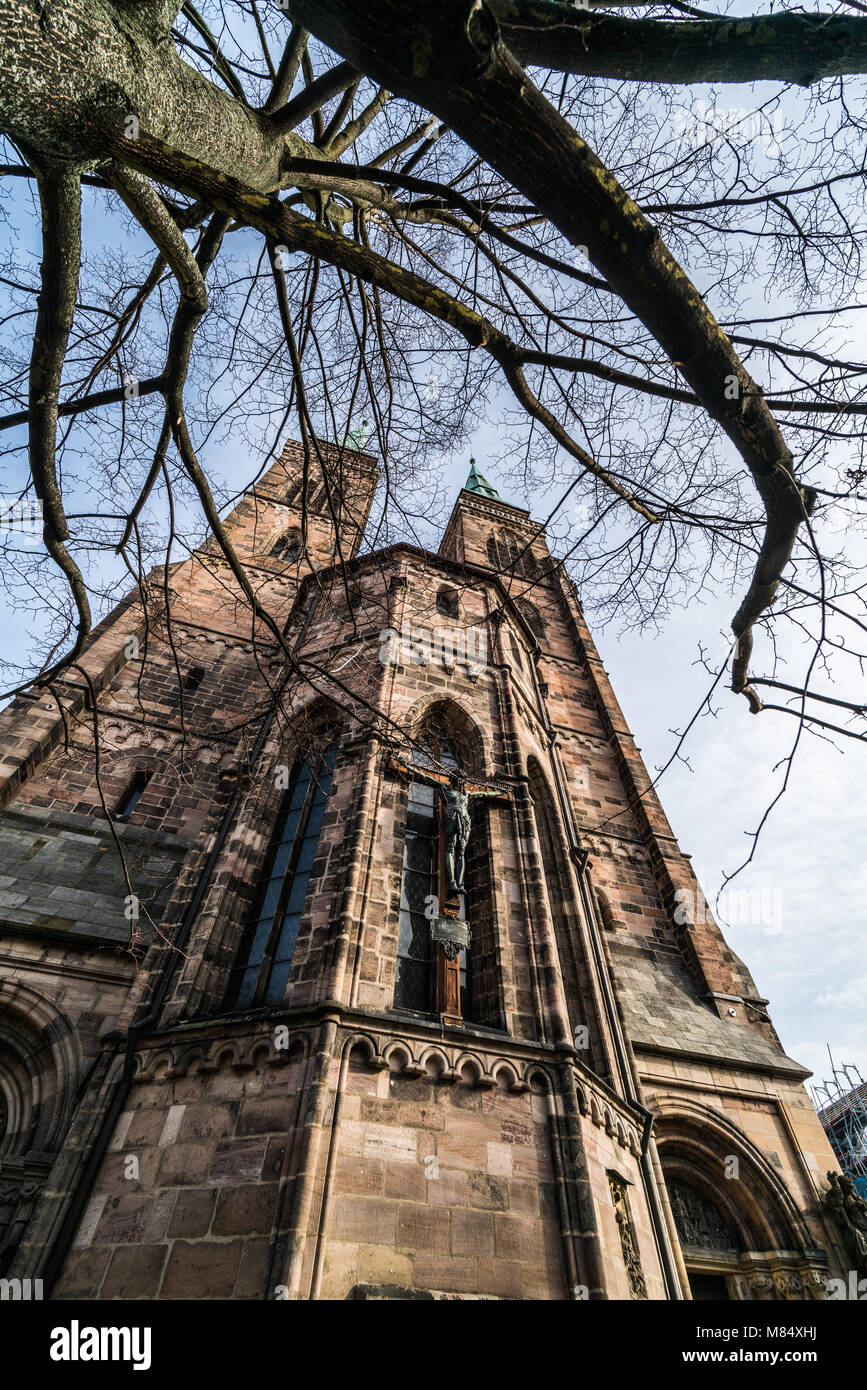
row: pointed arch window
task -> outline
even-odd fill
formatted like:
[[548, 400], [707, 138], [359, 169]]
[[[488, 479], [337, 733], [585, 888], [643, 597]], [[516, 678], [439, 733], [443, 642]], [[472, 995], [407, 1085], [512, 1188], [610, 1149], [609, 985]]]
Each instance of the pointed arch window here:
[[604, 1062], [598, 1044], [603, 1031], [597, 1013], [588, 963], [583, 953], [578, 925], [578, 911], [567, 866], [568, 858], [553, 795], [539, 764], [532, 757], [527, 760], [528, 788], [532, 802], [544, 883], [544, 888], [553, 928], [557, 954], [571, 1027], [573, 1031], [583, 1024], [590, 1027], [590, 1046], [581, 1059], [597, 1072]]
[[526, 670], [520, 641], [511, 633], [507, 634], [509, 649], [514, 663], [521, 675], [526, 675]]
[[331, 785], [338, 744], [335, 739], [318, 760], [299, 760], [294, 766], [273, 835], [257, 902], [247, 929], [237, 965], [233, 971], [227, 1000], [229, 1008], [242, 1009], [281, 1002], [284, 996]]

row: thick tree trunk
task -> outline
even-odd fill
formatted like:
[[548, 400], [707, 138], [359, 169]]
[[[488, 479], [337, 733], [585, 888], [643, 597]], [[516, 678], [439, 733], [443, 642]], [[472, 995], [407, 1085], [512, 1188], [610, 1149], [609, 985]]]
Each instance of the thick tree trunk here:
[[309, 153], [306, 141], [273, 133], [265, 119], [204, 78], [179, 57], [168, 26], [178, 5], [156, 0], [152, 3], [124, 0], [55, 0], [39, 7], [29, 0], [3, 0], [0, 10], [0, 129], [44, 160], [61, 160], [83, 169], [114, 153], [122, 157], [123, 141], [133, 141], [140, 130], [154, 136], [184, 157], [200, 159], [262, 191], [278, 187], [282, 154], [297, 142], [296, 154]]

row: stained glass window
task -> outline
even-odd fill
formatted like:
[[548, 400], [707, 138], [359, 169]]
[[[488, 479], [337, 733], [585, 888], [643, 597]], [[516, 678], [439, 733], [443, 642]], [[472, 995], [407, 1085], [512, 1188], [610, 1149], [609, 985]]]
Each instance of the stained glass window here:
[[312, 760], [296, 763], [273, 835], [257, 905], [231, 982], [228, 1000], [230, 1007], [241, 1009], [280, 1002], [284, 997], [331, 784], [337, 747], [335, 742], [324, 754], [318, 764]]

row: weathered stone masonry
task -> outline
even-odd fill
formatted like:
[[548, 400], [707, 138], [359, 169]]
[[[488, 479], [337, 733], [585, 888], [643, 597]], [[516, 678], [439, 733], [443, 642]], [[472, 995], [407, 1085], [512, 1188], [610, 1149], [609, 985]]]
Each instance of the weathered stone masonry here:
[[[21, 696], [0, 717], [0, 1261], [2, 1272], [46, 1279], [54, 1297], [252, 1299], [633, 1299], [822, 1297], [827, 1277], [845, 1270], [845, 1255], [819, 1201], [824, 1171], [835, 1163], [802, 1085], [807, 1072], [783, 1053], [755, 984], [712, 920], [677, 922], [677, 890], [698, 892], [601, 665], [571, 582], [551, 559], [541, 528], [470, 475], [436, 555], [405, 544], [362, 555], [359, 548], [378, 477], [373, 457], [322, 445], [323, 463], [292, 443], [225, 522], [262, 603], [316, 673], [317, 694], [297, 681], [273, 631], [255, 620], [212, 541], [141, 594], [130, 595], [100, 626], [81, 661], [97, 694], [97, 720], [83, 679]], [[449, 966], [438, 945], [423, 957], [423, 817], [410, 786], [418, 757], [444, 755], [497, 795], [474, 805], [465, 904], [472, 931], [462, 1018], [440, 1008]], [[295, 923], [283, 982], [268, 952], [284, 950], [264, 914], [271, 881], [280, 924]], [[232, 1003], [239, 968], [253, 960], [250, 1008]], [[256, 921], [268, 927], [265, 965], [255, 965]]]

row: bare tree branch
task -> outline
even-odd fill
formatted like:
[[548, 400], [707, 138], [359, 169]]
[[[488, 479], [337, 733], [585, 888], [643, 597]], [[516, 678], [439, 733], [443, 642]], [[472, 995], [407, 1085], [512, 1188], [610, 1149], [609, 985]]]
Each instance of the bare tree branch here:
[[744, 83], [764, 80], [781, 81], [807, 86], [826, 77], [867, 72], [867, 19], [848, 15], [783, 13], [680, 21], [594, 16], [561, 0], [487, 0], [499, 20], [505, 42], [520, 62], [567, 73], [659, 83]]

